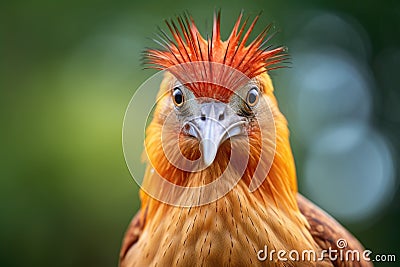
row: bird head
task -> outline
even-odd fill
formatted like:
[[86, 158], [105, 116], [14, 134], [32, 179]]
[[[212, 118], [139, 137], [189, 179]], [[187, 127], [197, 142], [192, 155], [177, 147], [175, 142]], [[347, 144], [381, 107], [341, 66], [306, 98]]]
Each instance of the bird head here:
[[[170, 21], [166, 21], [170, 35], [162, 30], [156, 42], [161, 45], [162, 49], [147, 49], [145, 57], [151, 67], [165, 71], [164, 79], [160, 87], [157, 104], [152, 121], [147, 129], [146, 146], [147, 156], [150, 163], [150, 171], [158, 174], [167, 181], [180, 186], [201, 186], [211, 183], [228, 170], [227, 176], [240, 178], [249, 188], [258, 188], [268, 176], [272, 187], [266, 188], [273, 194], [274, 189], [283, 187], [282, 191], [296, 191], [296, 185], [293, 161], [288, 138], [288, 132], [285, 118], [280, 112], [273, 91], [273, 86], [267, 71], [282, 67], [278, 64], [286, 58], [285, 49], [281, 47], [273, 48], [268, 44], [270, 25], [265, 28], [253, 41], [249, 42], [249, 38], [258, 19], [258, 15], [250, 24], [247, 19], [242, 22], [242, 13], [238, 18], [228, 39], [223, 41], [220, 34], [220, 12], [214, 15], [213, 31], [210, 37], [202, 38], [192, 18], [186, 15]], [[162, 185], [155, 186], [150, 173], [144, 183], [154, 190], [162, 190]], [[277, 176], [285, 175], [284, 179], [267, 173], [275, 167]], [[255, 186], [250, 185], [254, 177], [258, 178]], [[235, 178], [231, 178], [232, 185], [239, 181]], [[276, 164], [280, 165], [279, 171]]]

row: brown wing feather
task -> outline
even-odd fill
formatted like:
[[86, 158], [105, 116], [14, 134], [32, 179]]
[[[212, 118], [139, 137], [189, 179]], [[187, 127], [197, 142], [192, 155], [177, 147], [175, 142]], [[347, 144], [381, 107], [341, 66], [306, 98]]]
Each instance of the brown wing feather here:
[[343, 250], [343, 256], [345, 252], [351, 250], [358, 250], [360, 253], [360, 261], [341, 261], [339, 258], [333, 262], [334, 266], [343, 266], [366, 267], [373, 266], [372, 262], [363, 260], [362, 254], [364, 250], [364, 248], [356, 238], [334, 219], [302, 195], [298, 194], [297, 199], [298, 205], [301, 212], [305, 217], [310, 225], [310, 232], [314, 239], [321, 248], [322, 249], [327, 249], [331, 248], [335, 250], [339, 250], [337, 243], [338, 239], [343, 239], [347, 242], [347, 246]]
[[120, 252], [119, 266], [123, 267], [124, 265], [125, 267], [124, 261], [125, 257], [129, 250], [138, 240], [142, 233], [147, 213], [147, 208], [145, 211], [141, 210], [139, 210], [135, 216], [133, 218], [125, 234], [125, 236], [123, 240]]

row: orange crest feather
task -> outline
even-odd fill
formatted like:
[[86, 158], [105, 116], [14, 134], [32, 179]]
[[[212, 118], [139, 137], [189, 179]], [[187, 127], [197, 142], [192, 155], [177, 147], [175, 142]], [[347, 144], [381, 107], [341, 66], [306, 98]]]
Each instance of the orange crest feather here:
[[[214, 15], [213, 28], [211, 38], [203, 38], [197, 28], [192, 17], [186, 14], [182, 17], [178, 17], [175, 20], [165, 21], [172, 35], [172, 38], [164, 31], [160, 29], [162, 35], [158, 35], [159, 40], [155, 40], [163, 49], [148, 49], [145, 54], [146, 62], [153, 68], [161, 70], [169, 70], [179, 80], [190, 88], [197, 97], [211, 97], [224, 101], [241, 85], [240, 78], [232, 79], [232, 73], [228, 76], [222, 68], [214, 69], [219, 65], [227, 66], [239, 72], [249, 79], [253, 78], [266, 71], [282, 67], [277, 64], [286, 59], [285, 48], [281, 47], [273, 49], [267, 43], [270, 38], [266, 36], [271, 28], [271, 24], [266, 27], [250, 44], [246, 46], [247, 42], [259, 17], [257, 15], [245, 32], [248, 19], [241, 23], [243, 15], [241, 12], [227, 41], [221, 41], [220, 28], [220, 12]], [[225, 86], [220, 86], [213, 84], [216, 79]], [[207, 64], [207, 62], [220, 63], [218, 64]], [[197, 75], [201, 75], [201, 77], [194, 77]], [[196, 82], [201, 80], [206, 82]], [[192, 84], [191, 81], [197, 81]], [[208, 77], [212, 75], [216, 77]]]

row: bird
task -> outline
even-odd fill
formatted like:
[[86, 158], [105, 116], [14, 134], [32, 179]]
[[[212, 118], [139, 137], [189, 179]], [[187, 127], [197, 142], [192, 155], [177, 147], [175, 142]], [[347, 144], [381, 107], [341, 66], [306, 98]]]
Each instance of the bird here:
[[[141, 207], [129, 225], [122, 242], [119, 258], [120, 267], [145, 266], [372, 266], [370, 259], [361, 257], [365, 249], [358, 240], [332, 217], [298, 192], [296, 169], [289, 138], [288, 121], [278, 107], [270, 72], [283, 67], [288, 59], [287, 47], [269, 45], [272, 36], [270, 23], [254, 39], [249, 39], [261, 14], [252, 19], [240, 13], [228, 38], [221, 40], [221, 11], [214, 12], [211, 33], [203, 38], [192, 16], [187, 13], [165, 21], [167, 30], [160, 29], [155, 40], [160, 48], [149, 48], [144, 52], [145, 62], [150, 67], [164, 72], [153, 117], [146, 130], [144, 161], [146, 169], [140, 191]], [[360, 252], [360, 259], [342, 257], [346, 252]], [[311, 251], [315, 252], [314, 256], [302, 257]], [[331, 257], [329, 253], [333, 251], [336, 257]]]

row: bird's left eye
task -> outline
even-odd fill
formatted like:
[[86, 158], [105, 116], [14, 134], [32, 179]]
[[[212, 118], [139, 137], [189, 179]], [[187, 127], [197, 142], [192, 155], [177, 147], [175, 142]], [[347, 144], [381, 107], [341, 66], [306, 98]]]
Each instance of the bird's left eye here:
[[175, 105], [175, 106], [180, 107], [183, 105], [184, 101], [184, 96], [182, 91], [179, 87], [175, 87], [173, 90], [172, 95], [173, 101]]
[[254, 87], [248, 91], [246, 99], [247, 104], [251, 107], [253, 107], [258, 103], [259, 97], [259, 92], [258, 88]]

